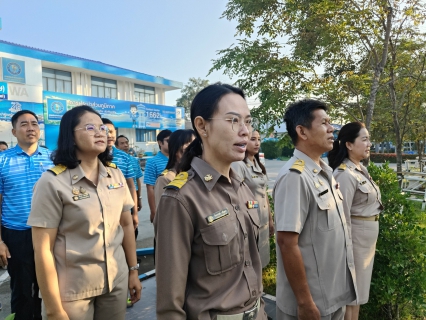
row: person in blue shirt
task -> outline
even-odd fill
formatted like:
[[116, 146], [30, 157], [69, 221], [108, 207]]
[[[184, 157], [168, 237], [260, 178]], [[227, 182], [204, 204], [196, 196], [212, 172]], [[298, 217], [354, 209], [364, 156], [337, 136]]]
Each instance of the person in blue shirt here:
[[146, 185], [147, 190], [148, 202], [150, 209], [150, 220], [152, 224], [155, 215], [156, 208], [155, 201], [155, 193], [154, 189], [155, 185], [157, 179], [164, 170], [167, 164], [169, 155], [168, 144], [169, 138], [172, 132], [169, 130], [162, 130], [157, 136], [157, 141], [160, 150], [155, 157], [152, 158], [147, 161], [145, 168], [144, 182]]
[[[116, 135], [116, 130], [114, 125], [111, 120], [106, 118], [102, 118], [103, 124], [107, 125], [109, 130], [107, 138], [107, 147], [112, 154], [113, 158], [112, 162], [121, 170], [125, 178], [134, 203], [137, 204], [137, 195], [134, 181], [135, 175], [132, 162], [129, 156], [124, 152], [120, 150], [115, 147]], [[133, 214], [133, 209], [132, 211], [133, 222], [135, 230], [137, 229], [139, 220], [137, 214]]]
[[[130, 152], [129, 141], [127, 137], [123, 135], [117, 137], [115, 142], [115, 146], [120, 150], [126, 153], [129, 157], [133, 165], [133, 169], [135, 173], [134, 182], [136, 190], [137, 196], [137, 203], [135, 203], [135, 206], [132, 211], [132, 215], [137, 214], [141, 210], [142, 206], [141, 187], [141, 183], [140, 179], [143, 175], [140, 165], [139, 160], [131, 155]], [[136, 227], [135, 235], [136, 240], [138, 235], [138, 230]]]
[[40, 129], [37, 116], [32, 111], [22, 110], [14, 114], [11, 120], [12, 124], [12, 133], [17, 139], [16, 146], [0, 153], [0, 190], [1, 212], [0, 255], [0, 266], [7, 266], [10, 277], [11, 297], [11, 309], [17, 320], [41, 319], [41, 301], [38, 297], [38, 286], [36, 278], [31, 228], [27, 223], [28, 217], [30, 212], [33, 187], [43, 172], [54, 166], [50, 158], [51, 153], [48, 149], [37, 146], [40, 135]]

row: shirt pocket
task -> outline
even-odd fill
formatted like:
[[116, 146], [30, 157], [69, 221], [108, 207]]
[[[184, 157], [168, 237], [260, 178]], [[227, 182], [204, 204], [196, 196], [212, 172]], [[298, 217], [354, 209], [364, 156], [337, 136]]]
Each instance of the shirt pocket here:
[[238, 233], [239, 227], [235, 218], [226, 218], [218, 221], [207, 227], [200, 230], [203, 242], [203, 246], [206, 266], [208, 273], [212, 275], [217, 275], [232, 269], [242, 262], [242, 253], [240, 250], [239, 238]]
[[328, 198], [324, 199], [317, 199], [318, 208], [319, 208], [318, 212], [317, 221], [318, 229], [325, 232], [328, 231], [335, 229], [336, 223], [335, 215], [330, 212], [331, 206], [331, 202], [335, 200]]
[[374, 202], [375, 200], [375, 195], [374, 188], [370, 185], [367, 183], [363, 183], [365, 184], [359, 184], [358, 187], [359, 192], [355, 195], [354, 203], [359, 204], [369, 204]]

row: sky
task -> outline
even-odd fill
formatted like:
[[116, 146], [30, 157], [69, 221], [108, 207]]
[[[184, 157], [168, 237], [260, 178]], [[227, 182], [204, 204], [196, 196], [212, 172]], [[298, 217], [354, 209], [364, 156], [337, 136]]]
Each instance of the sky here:
[[[207, 78], [208, 72], [212, 65], [212, 59], [218, 58], [216, 51], [230, 47], [236, 41], [235, 34], [236, 22], [220, 18], [228, 2], [224, 0], [124, 0], [120, 1], [104, 0], [44, 0], [40, 1], [28, 0], [0, 0], [0, 17], [2, 21], [1, 39], [19, 44], [94, 60], [124, 68], [185, 83], [191, 77], [207, 79], [211, 82], [220, 81], [230, 83], [237, 79], [230, 79], [221, 72], [214, 72]], [[166, 105], [174, 105], [181, 94], [179, 89], [166, 93]]]

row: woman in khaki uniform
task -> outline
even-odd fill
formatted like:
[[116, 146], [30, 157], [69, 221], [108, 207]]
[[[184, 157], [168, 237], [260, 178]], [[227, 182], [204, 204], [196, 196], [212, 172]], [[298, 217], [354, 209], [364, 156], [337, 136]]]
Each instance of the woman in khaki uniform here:
[[361, 122], [352, 122], [342, 127], [331, 151], [328, 156], [330, 166], [334, 169], [334, 176], [343, 195], [343, 206], [353, 245], [358, 298], [346, 308], [345, 320], [358, 320], [360, 305], [368, 302], [375, 251], [379, 228], [378, 222], [379, 214], [383, 209], [379, 187], [373, 181], [361, 161], [369, 156], [371, 144], [368, 131]]
[[228, 85], [214, 84], [202, 89], [194, 99], [191, 106], [191, 121], [195, 131], [196, 138], [187, 148], [180, 165], [181, 171], [167, 187], [161, 198], [154, 221], [156, 239], [157, 315], [158, 320], [182, 319], [223, 320], [251, 319], [266, 320], [262, 298], [262, 269], [256, 241], [259, 231], [258, 205], [248, 187], [231, 168], [231, 162], [240, 161], [244, 158], [249, 134], [252, 129], [252, 120], [243, 92], [239, 89]]
[[53, 155], [53, 161], [56, 166], [43, 174], [35, 187], [32, 202], [32, 208], [28, 222], [32, 227], [37, 277], [43, 301], [43, 319], [85, 320], [100, 319], [125, 319], [127, 290], [130, 289], [132, 303], [140, 300], [141, 286], [138, 276], [134, 232], [130, 210], [134, 205], [123, 174], [111, 161], [107, 147], [107, 128], [102, 122], [100, 115], [89, 106], [80, 106], [66, 112], [61, 121], [58, 142], [58, 148]]
[[195, 139], [194, 131], [190, 129], [184, 130], [176, 130], [170, 135], [168, 144], [169, 148], [169, 159], [165, 169], [157, 179], [155, 185], [154, 189], [155, 199], [155, 205], [157, 209], [157, 207], [164, 189], [176, 176], [178, 169], [179, 164], [183, 154], [188, 145]]
[[269, 263], [270, 259], [270, 250], [269, 239], [274, 233], [274, 226], [269, 204], [267, 193], [267, 179], [266, 169], [259, 159], [259, 153], [261, 141], [259, 131], [254, 131], [251, 135], [249, 142], [248, 142], [244, 160], [232, 163], [232, 167], [243, 179], [252, 192], [259, 204], [259, 218], [260, 224], [258, 242], [258, 247], [261, 258], [262, 268], [266, 267]]

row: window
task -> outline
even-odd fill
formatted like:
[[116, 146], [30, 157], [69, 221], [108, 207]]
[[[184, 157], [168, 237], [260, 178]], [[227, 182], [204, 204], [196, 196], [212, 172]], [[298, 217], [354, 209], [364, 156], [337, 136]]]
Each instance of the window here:
[[91, 84], [92, 96], [102, 98], [117, 99], [117, 82], [114, 80], [107, 79], [93, 76], [91, 78]]
[[151, 103], [154, 104], [155, 102], [155, 89], [154, 87], [142, 86], [144, 85], [135, 84], [134, 87], [134, 101], [139, 102]]
[[72, 93], [72, 87], [71, 72], [62, 71], [48, 68], [42, 68], [42, 72], [43, 90], [48, 91], [58, 92], [65, 93]]
[[136, 142], [155, 142], [156, 140], [156, 130], [140, 129], [136, 129]]

